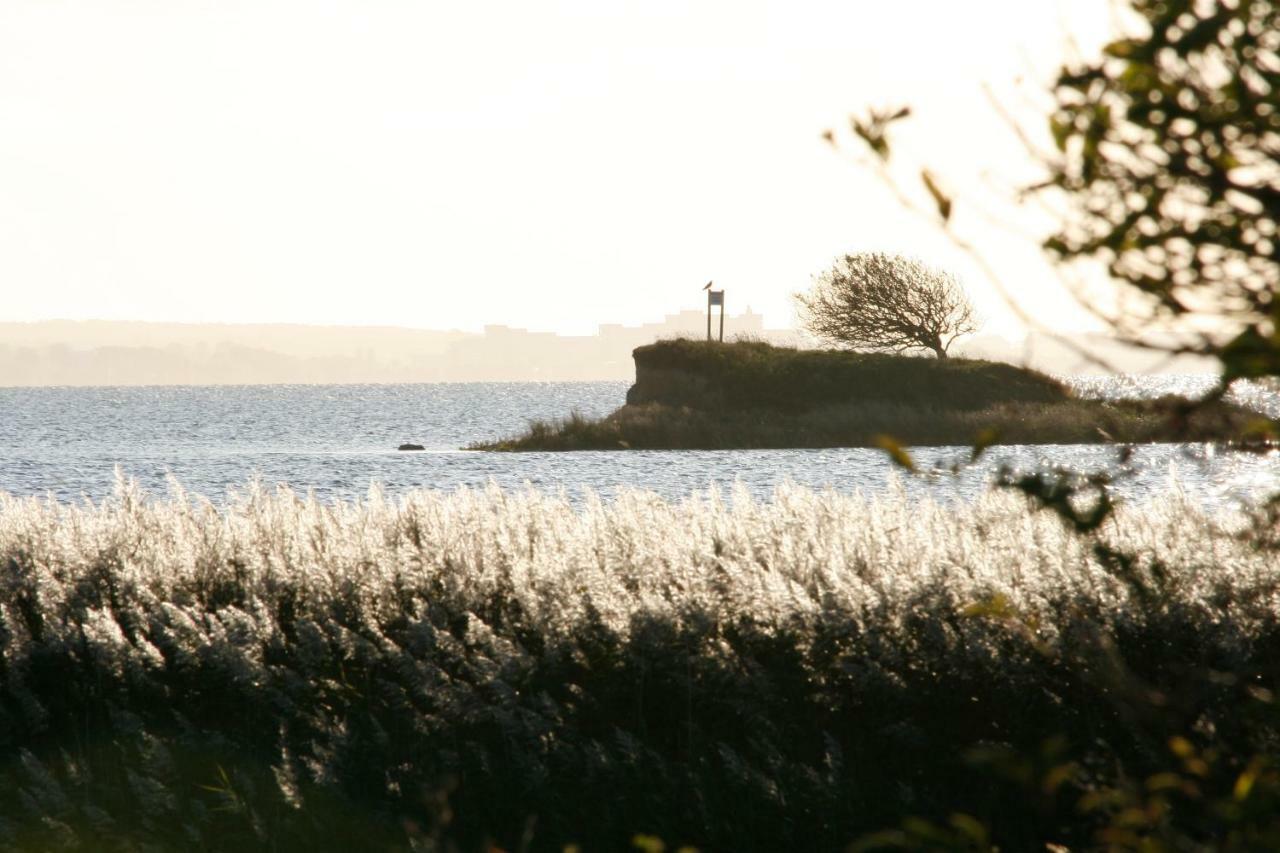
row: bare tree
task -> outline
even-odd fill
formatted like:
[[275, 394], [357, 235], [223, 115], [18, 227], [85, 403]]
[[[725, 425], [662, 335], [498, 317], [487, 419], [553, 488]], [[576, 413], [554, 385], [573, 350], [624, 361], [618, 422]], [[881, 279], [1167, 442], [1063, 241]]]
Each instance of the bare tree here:
[[839, 258], [831, 269], [817, 277], [812, 291], [795, 295], [803, 325], [814, 335], [836, 345], [899, 352], [924, 349], [933, 351], [939, 359], [946, 358], [948, 349], [957, 337], [976, 330], [976, 321], [970, 303], [953, 276], [906, 257], [877, 253], [860, 253]]

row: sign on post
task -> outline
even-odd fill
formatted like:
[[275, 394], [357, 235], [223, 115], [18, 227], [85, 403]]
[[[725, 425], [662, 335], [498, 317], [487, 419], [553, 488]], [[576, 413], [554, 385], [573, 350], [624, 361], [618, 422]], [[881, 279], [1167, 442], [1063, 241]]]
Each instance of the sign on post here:
[[712, 283], [714, 282], [710, 281], [702, 288], [707, 291], [708, 296], [707, 313], [707, 340], [711, 342], [712, 338], [711, 330], [712, 328], [712, 306], [720, 306], [719, 333], [719, 341], [723, 343], [724, 327], [724, 290], [711, 290]]

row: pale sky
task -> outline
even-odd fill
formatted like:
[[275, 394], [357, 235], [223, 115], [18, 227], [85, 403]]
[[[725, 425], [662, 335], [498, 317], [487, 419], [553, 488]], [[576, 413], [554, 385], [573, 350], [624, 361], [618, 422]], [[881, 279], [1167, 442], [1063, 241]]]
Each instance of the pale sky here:
[[[1046, 115], [1012, 97], [1020, 75], [1028, 86], [1051, 78], [1071, 34], [1086, 51], [1112, 33], [1106, 0], [777, 3], [586, 0], [579, 2], [411, 2], [396, 0], [0, 0], [0, 320], [89, 319], [397, 325], [475, 330], [490, 322], [568, 333], [591, 332], [599, 322], [641, 323], [698, 304], [708, 278], [725, 288], [731, 313], [750, 305], [778, 327], [792, 324], [791, 296], [842, 252], [873, 249], [909, 252], [958, 273], [994, 334], [1017, 335], [1017, 325], [975, 267], [929, 227], [902, 209], [872, 173], [833, 152], [819, 136], [866, 107], [910, 103], [917, 112], [900, 136], [909, 154], [929, 160], [960, 191], [1031, 174], [1020, 147], [981, 94], [985, 80], [1040, 132]], [[1064, 329], [1085, 325], [1030, 245], [970, 217], [965, 221], [1033, 314]]]

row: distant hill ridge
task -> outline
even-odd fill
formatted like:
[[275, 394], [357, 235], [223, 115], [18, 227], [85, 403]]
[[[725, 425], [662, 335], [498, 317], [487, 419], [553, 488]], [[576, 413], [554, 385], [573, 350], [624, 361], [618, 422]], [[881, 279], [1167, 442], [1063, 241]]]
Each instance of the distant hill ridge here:
[[[0, 386], [333, 383], [475, 381], [619, 381], [633, 378], [632, 350], [675, 335], [704, 336], [705, 314], [699, 310], [667, 315], [662, 321], [636, 325], [602, 324], [595, 335], [564, 335], [491, 325], [481, 333], [384, 326], [331, 326], [275, 323], [178, 323], [104, 320], [72, 321], [0, 322]], [[1105, 367], [1082, 356], [1074, 346], [1096, 354], [1117, 372], [1213, 372], [1218, 365], [1210, 360], [1182, 356], [1177, 359], [1119, 344], [1115, 339], [1099, 335], [1069, 335], [1067, 343], [1034, 333], [1016, 342], [989, 335], [963, 340], [952, 355], [1026, 365], [1056, 374], [1105, 372]], [[765, 328], [760, 314], [728, 316], [725, 336], [792, 345], [803, 343], [795, 330]]]

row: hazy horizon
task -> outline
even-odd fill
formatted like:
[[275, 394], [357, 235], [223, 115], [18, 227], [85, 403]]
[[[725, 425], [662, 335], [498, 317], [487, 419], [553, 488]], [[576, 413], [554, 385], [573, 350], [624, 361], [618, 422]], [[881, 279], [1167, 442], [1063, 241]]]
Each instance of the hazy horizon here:
[[[96, 320], [66, 320], [0, 324], [0, 386], [72, 385], [77, 386], [277, 384], [337, 384], [483, 381], [631, 381], [635, 374], [630, 352], [637, 346], [676, 336], [701, 337], [705, 332], [703, 312], [690, 308], [645, 325], [603, 324], [593, 334], [568, 336], [495, 324], [481, 333], [386, 326], [227, 323], [215, 324]], [[1037, 334], [1021, 340], [980, 333], [956, 343], [956, 355], [1001, 360], [1058, 374], [1097, 373], [1100, 368], [1058, 341]], [[1212, 371], [1213, 362], [1185, 357], [1172, 360], [1122, 346], [1102, 335], [1072, 335], [1071, 342], [1095, 352], [1124, 373], [1188, 373]], [[787, 345], [813, 345], [795, 329], [765, 327], [762, 315], [728, 313], [725, 336], [731, 340], [741, 336]]]

